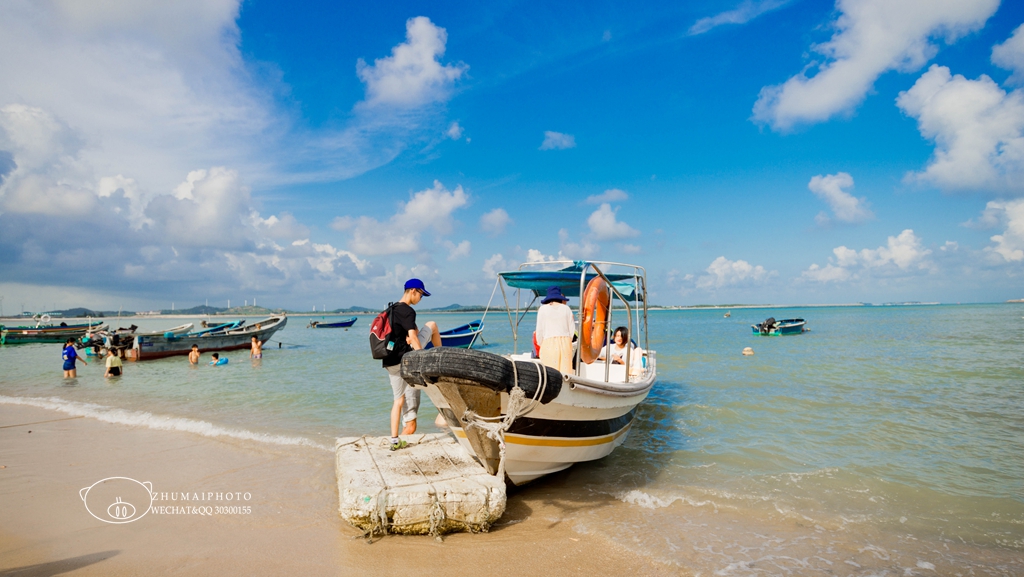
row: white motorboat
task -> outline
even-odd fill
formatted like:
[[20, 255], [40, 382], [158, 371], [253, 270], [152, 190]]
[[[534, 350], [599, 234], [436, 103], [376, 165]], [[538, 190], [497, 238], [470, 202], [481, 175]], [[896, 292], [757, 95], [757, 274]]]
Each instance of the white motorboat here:
[[[567, 468], [576, 463], [604, 458], [625, 441], [639, 404], [646, 398], [656, 379], [656, 355], [648, 347], [646, 273], [643, 267], [619, 263], [566, 261], [522, 264], [517, 271], [498, 273], [497, 285], [503, 297], [513, 336], [513, 352], [504, 356], [476, 350], [443, 348], [409, 352], [403, 357], [402, 374], [409, 383], [423, 387], [465, 450], [476, 457], [492, 475], [503, 473], [509, 482], [518, 485]], [[583, 297], [575, 308], [578, 339], [573, 372], [566, 374], [540, 364], [532, 348], [533, 322], [525, 332], [519, 327], [539, 297], [554, 285], [567, 297]], [[626, 326], [644, 347], [628, 346], [624, 364], [612, 364], [610, 358], [597, 362], [598, 350], [611, 339], [616, 325]], [[524, 297], [533, 297], [523, 306]], [[520, 349], [529, 342], [526, 352]]]

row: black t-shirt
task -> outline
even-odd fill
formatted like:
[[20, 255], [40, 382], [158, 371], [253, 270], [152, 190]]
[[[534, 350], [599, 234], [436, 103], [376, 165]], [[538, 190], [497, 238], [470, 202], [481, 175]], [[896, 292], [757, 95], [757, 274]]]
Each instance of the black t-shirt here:
[[407, 304], [400, 302], [394, 305], [391, 317], [392, 338], [395, 344], [393, 349], [389, 355], [383, 359], [382, 363], [384, 367], [394, 366], [400, 364], [402, 357], [413, 348], [406, 341], [409, 330], [418, 330], [416, 323], [416, 313], [414, 309]]

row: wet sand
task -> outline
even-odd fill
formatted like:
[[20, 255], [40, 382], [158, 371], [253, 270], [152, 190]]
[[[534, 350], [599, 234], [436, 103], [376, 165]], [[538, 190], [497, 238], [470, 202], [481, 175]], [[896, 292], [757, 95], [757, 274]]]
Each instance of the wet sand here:
[[[440, 543], [426, 536], [389, 536], [369, 544], [359, 531], [340, 520], [332, 453], [314, 448], [270, 446], [256, 442], [209, 438], [189, 433], [112, 424], [33, 407], [0, 405], [0, 576], [179, 574], [186, 575], [265, 574], [340, 575], [392, 575], [483, 571], [506, 575], [565, 574], [620, 574], [643, 575], [678, 574], [679, 569], [652, 562], [602, 538], [574, 530], [569, 516], [588, 502], [552, 499], [549, 489], [521, 491], [511, 496], [504, 517], [489, 534], [450, 534]], [[151, 513], [125, 524], [104, 523], [90, 515], [79, 491], [111, 476], [152, 482], [154, 494], [168, 498], [152, 504], [174, 514]], [[211, 496], [209, 500], [185, 502], [171, 499], [182, 494]], [[195, 506], [227, 508], [210, 516], [191, 512]], [[240, 495], [226, 502], [225, 494]]]

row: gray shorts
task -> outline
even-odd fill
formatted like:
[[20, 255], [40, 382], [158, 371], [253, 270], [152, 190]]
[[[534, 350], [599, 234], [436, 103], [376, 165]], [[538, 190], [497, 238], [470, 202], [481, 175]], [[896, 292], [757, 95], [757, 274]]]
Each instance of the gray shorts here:
[[[403, 417], [401, 422], [406, 423], [417, 419], [417, 414], [420, 403], [420, 398], [421, 390], [410, 386], [400, 375], [401, 364], [384, 368], [388, 371], [391, 386], [393, 390], [393, 399], [396, 400], [404, 396]], [[421, 347], [426, 345], [431, 340], [432, 332], [431, 328], [425, 325], [420, 327], [418, 336]]]

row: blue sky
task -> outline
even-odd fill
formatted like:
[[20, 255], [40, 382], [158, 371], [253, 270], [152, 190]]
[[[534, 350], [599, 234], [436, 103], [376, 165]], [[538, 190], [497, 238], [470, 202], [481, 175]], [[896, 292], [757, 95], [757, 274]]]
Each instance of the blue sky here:
[[419, 275], [435, 295], [430, 305], [484, 303], [491, 292], [493, 271], [557, 257], [626, 261], [646, 266], [655, 303], [819, 303], [904, 301], [989, 302], [1024, 296], [1024, 5], [994, 0], [783, 0], [669, 3], [389, 3], [385, 5], [217, 1], [172, 3], [7, 2], [0, 9], [0, 290], [7, 312], [73, 306], [144, 308], [250, 301], [291, 308], [376, 306], [397, 294], [404, 279]]

